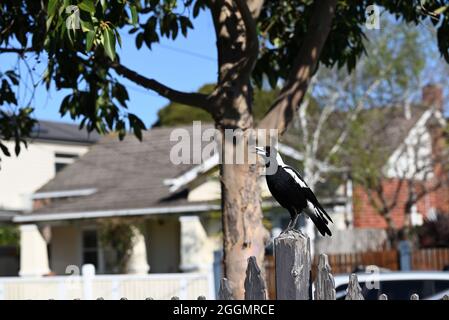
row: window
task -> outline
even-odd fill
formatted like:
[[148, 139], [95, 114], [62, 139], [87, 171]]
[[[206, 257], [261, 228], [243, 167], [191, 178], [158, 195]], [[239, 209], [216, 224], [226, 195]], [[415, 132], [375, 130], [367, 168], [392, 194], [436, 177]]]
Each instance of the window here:
[[55, 171], [58, 172], [62, 170], [63, 168], [69, 164], [73, 163], [78, 157], [78, 155], [76, 154], [56, 153], [55, 154]]
[[93, 264], [98, 271], [99, 266], [99, 262], [98, 258], [99, 254], [97, 230], [84, 230], [82, 236], [82, 251], [83, 259], [82, 264]]

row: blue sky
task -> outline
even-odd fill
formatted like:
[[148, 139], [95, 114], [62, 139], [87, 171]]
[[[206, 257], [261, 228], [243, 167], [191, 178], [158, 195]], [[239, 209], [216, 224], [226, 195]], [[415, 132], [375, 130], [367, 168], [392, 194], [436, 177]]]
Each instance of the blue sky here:
[[[160, 44], [154, 44], [151, 52], [145, 45], [138, 51], [135, 46], [134, 35], [121, 32], [123, 47], [118, 49], [123, 64], [148, 77], [153, 78], [175, 89], [186, 91], [195, 91], [205, 83], [215, 82], [217, 77], [215, 38], [212, 21], [210, 15], [207, 11], [203, 11], [194, 21], [195, 29], [190, 31], [187, 39], [181, 36], [174, 41], [162, 39]], [[123, 78], [121, 82], [127, 86], [130, 97], [129, 107], [130, 111], [136, 114], [145, 122], [147, 126], [151, 126], [157, 119], [157, 111], [169, 102], [168, 100]], [[32, 105], [35, 109], [34, 116], [38, 119], [72, 122], [68, 116], [61, 119], [59, 112], [59, 107], [62, 100], [69, 92], [59, 92], [53, 89], [48, 91], [42, 86], [36, 90]], [[439, 59], [435, 59], [435, 55], [430, 53], [436, 50], [436, 42], [434, 38], [430, 43], [423, 44], [429, 49], [429, 60], [435, 63], [429, 66], [430, 73], [425, 78], [430, 79], [435, 77], [436, 63], [447, 68], [446, 63]], [[17, 63], [16, 56], [3, 54], [0, 57], [0, 65], [4, 71]], [[36, 64], [35, 57], [29, 56], [29, 63], [36, 66], [36, 77], [45, 70], [46, 64], [44, 57], [40, 64]], [[22, 81], [19, 105], [26, 105], [30, 95], [23, 94], [26, 90], [24, 84], [28, 81]], [[380, 32], [389, 32], [388, 29], [381, 29]], [[434, 79], [438, 82], [442, 82], [442, 79]], [[442, 75], [448, 73], [436, 72]], [[423, 29], [426, 33], [430, 30]], [[379, 32], [375, 30], [369, 32]]]
[[[144, 75], [155, 79], [178, 90], [195, 91], [205, 83], [215, 82], [217, 73], [216, 61], [215, 38], [211, 17], [207, 12], [203, 11], [194, 21], [195, 30], [189, 32], [188, 39], [180, 36], [174, 41], [162, 39], [160, 44], [154, 44], [151, 52], [144, 44], [140, 50], [136, 49], [134, 35], [129, 35], [125, 32], [121, 33], [123, 46], [117, 49], [123, 64], [130, 68], [135, 70]], [[136, 114], [149, 126], [157, 120], [157, 111], [169, 102], [168, 100], [159, 96], [155, 93], [144, 89], [124, 79], [122, 83], [126, 85], [130, 96], [129, 107], [130, 111]], [[69, 117], [61, 118], [58, 110], [61, 102], [68, 92], [60, 92], [54, 90], [47, 91], [43, 86], [37, 88], [32, 104], [35, 108], [34, 116], [39, 119], [73, 122]], [[16, 64], [16, 58], [12, 55], [1, 54], [0, 59], [0, 64], [4, 70]], [[41, 63], [36, 66], [36, 77], [45, 70], [45, 62], [43, 58]], [[28, 101], [30, 95], [20, 94], [22, 101]], [[30, 57], [29, 61], [32, 66], [36, 63], [34, 57]], [[26, 89], [22, 86], [22, 94]]]

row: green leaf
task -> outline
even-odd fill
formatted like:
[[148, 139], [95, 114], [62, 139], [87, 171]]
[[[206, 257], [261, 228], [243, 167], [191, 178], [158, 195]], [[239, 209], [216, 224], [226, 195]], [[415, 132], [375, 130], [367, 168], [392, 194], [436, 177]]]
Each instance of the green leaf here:
[[50, 16], [54, 16], [55, 13], [59, 3], [59, 0], [49, 0], [47, 7], [47, 15]]
[[144, 34], [143, 33], [139, 33], [136, 37], [136, 45], [137, 49], [140, 49], [142, 46], [144, 38]]
[[122, 46], [122, 42], [121, 37], [117, 29], [114, 29], [114, 33], [116, 37], [118, 43], [121, 49]]
[[54, 15], [49, 15], [46, 22], [46, 27], [47, 31], [49, 31], [54, 17]]
[[108, 28], [104, 30], [103, 35], [104, 46], [105, 52], [107, 55], [111, 60], [115, 60], [115, 53], [116, 55], [115, 48], [115, 36], [112, 30]]
[[19, 78], [17, 74], [13, 71], [11, 70], [9, 70], [5, 72], [5, 76], [6, 74], [14, 85], [18, 85], [19, 83]]
[[449, 7], [449, 5], [445, 5], [447, 6], [443, 6], [435, 10], [434, 13], [435, 15], [439, 15], [445, 12]]
[[193, 17], [196, 18], [199, 14], [200, 9], [203, 9], [205, 5], [204, 2], [204, 0], [197, 0], [194, 6], [193, 11]]
[[100, 2], [103, 10], [103, 14], [106, 10], [107, 8], [107, 5], [106, 0], [102, 0]]
[[83, 0], [82, 2], [78, 4], [78, 7], [82, 10], [88, 12], [92, 14], [95, 13], [95, 5], [93, 0]]
[[138, 18], [137, 9], [135, 5], [132, 5], [131, 7], [131, 11], [132, 23], [133, 25], [137, 25], [138, 21]]
[[80, 24], [81, 24], [82, 31], [85, 32], [92, 31], [96, 30], [94, 28], [93, 22], [92, 24], [90, 21], [87, 21], [81, 20]]
[[0, 142], [0, 148], [4, 155], [8, 157], [12, 156], [11, 155], [7, 147]]
[[95, 36], [96, 33], [93, 31], [88, 31], [86, 35], [86, 51], [88, 52], [92, 49], [93, 43]]
[[14, 147], [15, 153], [16, 154], [14, 155], [19, 156], [21, 149], [20, 144], [20, 140], [17, 136], [16, 138], [15, 143], [15, 149]]
[[181, 26], [181, 30], [184, 37], [188, 36], [187, 35], [188, 29], [189, 28], [193, 29], [193, 26], [189, 18], [182, 16], [179, 19]]
[[170, 26], [172, 33], [172, 39], [175, 40], [178, 34], [179, 27], [176, 19], [174, 18], [172, 18], [170, 22]]

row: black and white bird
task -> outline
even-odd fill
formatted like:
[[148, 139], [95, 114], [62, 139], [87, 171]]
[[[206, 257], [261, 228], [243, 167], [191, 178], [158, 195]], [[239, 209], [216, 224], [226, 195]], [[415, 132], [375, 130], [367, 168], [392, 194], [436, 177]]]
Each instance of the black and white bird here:
[[308, 186], [298, 171], [284, 163], [280, 155], [274, 147], [267, 146], [264, 148], [256, 147], [256, 153], [264, 158], [266, 167], [277, 168], [274, 174], [266, 174], [266, 181], [269, 189], [272, 195], [280, 205], [289, 211], [291, 218], [289, 225], [285, 231], [293, 229], [295, 226], [300, 213], [305, 213], [314, 223], [321, 235], [327, 235], [331, 236], [332, 234], [328, 227], [328, 223], [333, 221], [318, 201], [312, 190]]

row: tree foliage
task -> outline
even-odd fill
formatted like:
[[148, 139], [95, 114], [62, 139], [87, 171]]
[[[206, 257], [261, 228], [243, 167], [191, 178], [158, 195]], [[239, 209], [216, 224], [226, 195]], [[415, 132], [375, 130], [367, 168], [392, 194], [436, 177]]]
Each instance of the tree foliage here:
[[[72, 92], [66, 96], [60, 107], [61, 115], [69, 114], [73, 119], [79, 119], [82, 127], [102, 133], [117, 131], [122, 139], [129, 126], [139, 138], [145, 126], [142, 121], [127, 110], [129, 97], [126, 88], [120, 81], [113, 67], [114, 63], [121, 63], [121, 57], [117, 55], [116, 47], [121, 45], [121, 34], [126, 32], [134, 36], [136, 47], [140, 49], [145, 45], [149, 49], [163, 37], [175, 40], [179, 35], [186, 36], [193, 27], [193, 19], [202, 10], [208, 8], [209, 2], [204, 0], [134, 0], [130, 1], [120, 0], [107, 1], [101, 0], [4, 0], [0, 5], [0, 54], [16, 53], [22, 59], [26, 54], [43, 55], [48, 59], [48, 67], [42, 79], [48, 88], [53, 84], [57, 90], [68, 89]], [[302, 40], [307, 33], [307, 22], [312, 12], [313, 0], [277, 0], [266, 2], [261, 11], [257, 26], [261, 45], [259, 58], [252, 74], [255, 84], [261, 87], [266, 78], [274, 89], [278, 81], [286, 78]], [[354, 0], [338, 1], [333, 27], [320, 57], [320, 62], [325, 65], [343, 67], [353, 71], [357, 60], [365, 51], [365, 9], [371, 2]], [[445, 11], [446, 1], [395, 1], [379, 0], [374, 2], [408, 23], [418, 24], [430, 18], [438, 32], [438, 43], [441, 54], [449, 61], [449, 21]], [[18, 144], [28, 136], [34, 123], [31, 117], [34, 106], [27, 104], [0, 113], [2, 140], [14, 139]], [[1, 83], [0, 90], [0, 107], [17, 105], [16, 81], [25, 81], [13, 70], [0, 70]], [[70, 29], [70, 18], [80, 15], [80, 29]], [[5, 146], [1, 145], [3, 154], [9, 154]], [[16, 152], [21, 151], [18, 145]]]

